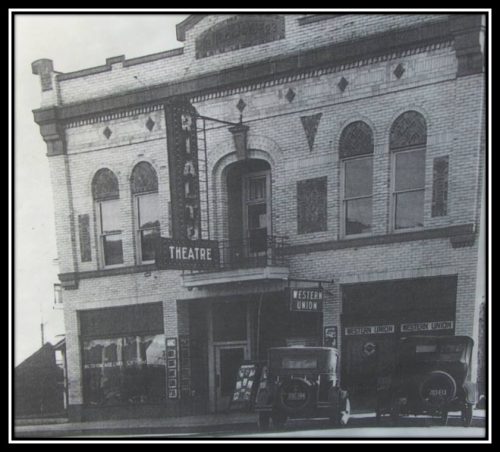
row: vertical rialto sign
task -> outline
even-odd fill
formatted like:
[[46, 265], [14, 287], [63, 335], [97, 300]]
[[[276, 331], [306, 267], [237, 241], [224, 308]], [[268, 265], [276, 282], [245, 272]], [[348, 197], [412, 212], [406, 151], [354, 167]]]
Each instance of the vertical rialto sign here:
[[200, 200], [197, 138], [195, 108], [185, 99], [175, 99], [164, 104], [165, 112], [169, 169], [171, 200], [172, 229], [171, 234], [172, 238], [179, 240], [197, 240], [201, 238]]

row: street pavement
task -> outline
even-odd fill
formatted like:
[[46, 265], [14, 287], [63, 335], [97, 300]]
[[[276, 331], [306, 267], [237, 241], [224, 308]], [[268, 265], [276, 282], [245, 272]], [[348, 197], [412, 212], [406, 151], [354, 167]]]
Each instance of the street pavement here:
[[289, 420], [284, 428], [278, 431], [259, 432], [257, 425], [257, 415], [253, 413], [233, 413], [173, 418], [111, 420], [90, 422], [46, 424], [40, 425], [16, 425], [14, 439], [47, 439], [54, 438], [77, 439], [105, 438], [118, 439], [198, 439], [205, 438], [254, 439], [358, 439], [369, 438], [380, 439], [391, 438], [424, 440], [437, 438], [456, 439], [476, 439], [485, 438], [486, 431], [485, 426], [484, 410], [476, 410], [471, 428], [462, 427], [459, 413], [450, 413], [447, 426], [440, 426], [437, 419], [422, 416], [402, 418], [398, 427], [392, 426], [389, 419], [384, 417], [378, 426], [373, 412], [353, 414], [347, 426], [340, 428], [332, 428], [327, 419], [301, 419]]

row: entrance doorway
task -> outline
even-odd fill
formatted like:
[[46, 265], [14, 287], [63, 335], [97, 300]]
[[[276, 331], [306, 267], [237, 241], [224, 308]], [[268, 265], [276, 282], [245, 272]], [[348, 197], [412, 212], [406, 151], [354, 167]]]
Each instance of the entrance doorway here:
[[267, 238], [271, 228], [269, 202], [270, 204], [270, 171], [261, 171], [248, 174], [243, 179], [243, 220], [244, 236], [248, 239], [247, 250], [248, 256], [258, 256], [267, 253]]
[[257, 159], [247, 159], [249, 160], [234, 163], [228, 167], [226, 179], [228, 199], [227, 213], [230, 256], [224, 256], [232, 263], [241, 266], [255, 266], [259, 264], [266, 264], [266, 257], [270, 257], [270, 250], [268, 250], [269, 238], [272, 234], [271, 213], [271, 167], [266, 161]]
[[217, 412], [223, 412], [228, 410], [234, 390], [238, 371], [243, 361], [249, 359], [249, 352], [247, 343], [215, 345], [215, 360], [216, 382], [216, 408]]

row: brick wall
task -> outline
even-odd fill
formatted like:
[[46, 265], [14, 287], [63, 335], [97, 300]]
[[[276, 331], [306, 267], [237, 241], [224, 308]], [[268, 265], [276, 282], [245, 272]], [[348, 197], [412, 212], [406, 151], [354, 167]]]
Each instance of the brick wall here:
[[105, 72], [59, 81], [61, 105], [110, 95], [118, 91], [138, 90], [150, 86], [183, 78], [190, 78], [207, 72], [216, 71], [245, 62], [249, 63], [273, 56], [291, 53], [334, 42], [340, 42], [365, 36], [369, 34], [382, 32], [426, 22], [433, 22], [445, 19], [447, 14], [389, 15], [372, 14], [374, 15], [347, 15], [306, 25], [299, 25], [298, 19], [302, 15], [285, 15], [286, 39], [220, 54], [217, 58], [203, 58], [200, 65], [194, 54], [194, 38], [211, 26], [230, 17], [226, 15], [210, 15], [187, 31], [183, 54], [169, 57], [139, 65], [125, 66], [120, 62], [110, 65], [111, 69]]
[[[363, 120], [373, 129], [374, 137], [373, 235], [382, 235], [391, 232], [389, 129], [401, 112], [413, 109], [423, 114], [427, 122], [425, 228], [435, 228], [478, 222], [479, 209], [478, 196], [484, 160], [484, 143], [481, 132], [484, 103], [482, 74], [456, 78], [457, 64], [451, 45], [442, 45], [399, 57], [280, 82], [257, 85], [251, 90], [239, 93], [223, 92], [193, 99], [195, 107], [202, 114], [230, 121], [238, 120], [236, 105], [240, 98], [245, 100], [244, 122], [250, 126], [249, 139], [250, 157], [266, 159], [272, 167], [272, 212], [273, 234], [288, 235], [292, 244], [303, 244], [340, 239], [340, 167], [338, 141], [343, 128], [352, 121]], [[161, 106], [131, 114], [111, 114], [94, 121], [80, 121], [65, 127], [68, 156], [55, 156], [49, 158], [56, 211], [56, 232], [61, 273], [101, 269], [94, 205], [91, 194], [91, 180], [97, 170], [106, 167], [115, 172], [119, 182], [123, 219], [124, 267], [137, 265], [130, 177], [134, 165], [141, 161], [150, 161], [158, 175], [162, 235], [168, 236], [168, 202], [170, 198], [164, 115]], [[456, 334], [474, 334], [476, 270], [479, 240], [469, 247], [453, 248], [449, 240], [442, 238], [300, 254], [289, 258], [291, 277], [335, 280], [325, 301], [324, 325], [339, 325], [341, 310], [341, 285], [350, 282], [458, 274], [456, 325]], [[178, 271], [147, 271], [135, 273], [80, 280], [78, 289], [64, 291], [70, 404], [82, 404], [77, 310], [162, 301], [164, 308], [164, 324], [167, 337], [186, 333], [189, 329], [185, 306], [175, 300], [189, 297]], [[185, 64], [192, 55], [193, 36], [223, 17], [212, 16], [188, 31], [184, 55], [121, 69], [121, 63], [106, 73], [64, 81], [61, 85], [64, 102], [72, 102], [131, 89], [132, 74], [141, 74], [145, 82], [158, 83], [170, 77], [188, 76], [238, 61], [237, 55], [245, 55], [245, 62], [292, 50], [289, 39], [202, 60], [203, 64]], [[235, 159], [232, 138], [226, 127], [210, 123], [207, 133], [212, 238], [227, 238], [227, 195], [224, 183], [224, 169]], [[287, 37], [296, 33], [295, 44], [319, 45], [311, 36], [327, 40], [352, 38], [370, 30], [385, 30], [419, 20], [416, 16], [395, 16], [354, 18], [349, 16], [299, 26], [295, 17], [287, 16]], [[297, 235], [296, 181], [321, 176], [328, 177], [328, 231]], [[445, 155], [450, 159], [448, 216], [431, 218], [432, 172], [433, 159]], [[76, 218], [83, 213], [90, 216], [92, 255], [91, 262], [81, 262]], [[309, 148], [300, 117], [322, 112], [312, 152]], [[406, 70], [399, 80], [393, 73], [398, 63]], [[349, 82], [344, 92], [337, 87], [342, 76]], [[144, 126], [149, 117], [156, 123], [151, 132]], [[293, 89], [295, 97], [291, 103], [285, 97], [289, 89]], [[107, 126], [112, 132], [108, 139], [102, 133]], [[424, 20], [436, 20], [437, 16], [425, 16]]]

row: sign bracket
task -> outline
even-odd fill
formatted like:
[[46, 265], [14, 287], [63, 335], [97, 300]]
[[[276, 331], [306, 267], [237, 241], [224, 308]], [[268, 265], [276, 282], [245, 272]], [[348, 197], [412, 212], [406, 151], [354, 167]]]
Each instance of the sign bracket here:
[[[307, 279], [299, 278], [287, 278], [287, 286], [290, 290], [290, 283], [293, 282], [299, 282], [314, 283], [318, 284], [318, 288], [323, 288], [323, 285], [333, 285], [334, 283], [334, 279], [328, 280]], [[326, 290], [325, 290], [328, 294], [332, 295], [330, 291]]]

